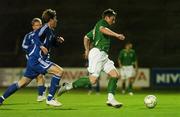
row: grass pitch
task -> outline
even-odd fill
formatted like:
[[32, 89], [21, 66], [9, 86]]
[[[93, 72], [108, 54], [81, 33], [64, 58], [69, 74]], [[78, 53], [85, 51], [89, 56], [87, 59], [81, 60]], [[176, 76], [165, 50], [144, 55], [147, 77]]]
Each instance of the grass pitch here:
[[[180, 117], [180, 94], [179, 92], [171, 91], [137, 91], [134, 96], [124, 95], [117, 93], [116, 96], [117, 100], [122, 102], [125, 105], [121, 108], [115, 108], [107, 106], [106, 107], [105, 101], [106, 103], [107, 96], [106, 92], [102, 92], [98, 95], [94, 93], [90, 95], [87, 95], [87, 91], [71, 91], [65, 94], [58, 98], [58, 99], [62, 104], [63, 102], [63, 106], [59, 107], [46, 106], [45, 102], [36, 102], [37, 93], [37, 89], [30, 89], [26, 88], [19, 91], [6, 100], [3, 105], [0, 106], [0, 117]], [[143, 102], [145, 96], [151, 94], [152, 94], [156, 96], [158, 100], [158, 104], [157, 105], [154, 109], [150, 109], [146, 108]], [[2, 92], [6, 89], [1, 89], [0, 94], [2, 94]]]

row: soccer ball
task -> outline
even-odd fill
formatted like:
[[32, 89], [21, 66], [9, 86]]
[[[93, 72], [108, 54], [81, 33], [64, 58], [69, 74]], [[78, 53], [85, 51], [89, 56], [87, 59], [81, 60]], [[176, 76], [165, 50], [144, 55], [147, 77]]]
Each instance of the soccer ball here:
[[146, 107], [151, 109], [155, 107], [157, 104], [157, 100], [156, 96], [152, 95], [147, 95], [144, 99], [144, 103], [146, 106]]

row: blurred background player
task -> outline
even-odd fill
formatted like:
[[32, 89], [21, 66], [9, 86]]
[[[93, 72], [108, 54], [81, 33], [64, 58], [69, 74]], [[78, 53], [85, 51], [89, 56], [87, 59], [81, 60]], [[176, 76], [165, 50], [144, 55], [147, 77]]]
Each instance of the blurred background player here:
[[129, 94], [129, 95], [133, 95], [132, 88], [133, 83], [135, 79], [136, 75], [138, 71], [138, 64], [136, 55], [135, 50], [132, 49], [133, 44], [129, 42], [125, 44], [125, 48], [120, 51], [119, 54], [118, 59], [118, 63], [120, 68], [120, 72], [122, 81], [122, 93], [125, 94], [126, 90], [126, 82], [127, 84], [126, 80], [128, 80], [128, 85], [127, 90]]
[[55, 38], [54, 35], [53, 31], [56, 26], [57, 26], [56, 11], [49, 9], [48, 9], [44, 11], [42, 15], [42, 18], [45, 23], [45, 25], [36, 31], [34, 33], [33, 40], [34, 38], [34, 43], [32, 51], [29, 53], [27, 63], [26, 70], [23, 77], [17, 83], [13, 83], [13, 84], [9, 86], [2, 96], [0, 98], [0, 104], [2, 104], [5, 99], [6, 99], [13, 94], [18, 90], [23, 87], [27, 86], [30, 82], [40, 74], [44, 74], [48, 73], [53, 75], [51, 81], [49, 92], [46, 102], [46, 104], [54, 106], [61, 106], [62, 104], [55, 99], [54, 100], [54, 96], [59, 85], [60, 80], [63, 74], [63, 69], [59, 66], [56, 64], [52, 62], [47, 60], [48, 53], [48, 49], [44, 46], [47, 46], [43, 43], [41, 42], [48, 42], [53, 45], [56, 42], [60, 43], [65, 40], [61, 37], [62, 38]]
[[[42, 27], [42, 22], [40, 18], [34, 18], [31, 23], [33, 31], [30, 32], [26, 34], [23, 40], [22, 47], [23, 49], [26, 53], [26, 59], [30, 58], [28, 56], [31, 51], [32, 51], [34, 43], [33, 39], [34, 33], [35, 31]], [[37, 101], [41, 102], [42, 101], [46, 99], [45, 89], [46, 91], [45, 82], [44, 76], [43, 74], [39, 74], [41, 75], [37, 76], [36, 81], [37, 79], [38, 89], [38, 94]]]
[[117, 107], [121, 107], [122, 105], [123, 104], [117, 101], [116, 100], [114, 96], [117, 85], [117, 80], [118, 82], [119, 75], [114, 65], [114, 62], [109, 59], [107, 53], [109, 52], [110, 44], [111, 39], [110, 36], [115, 37], [119, 40], [123, 40], [126, 38], [121, 34], [116, 33], [111, 30], [110, 31], [110, 26], [114, 24], [115, 22], [116, 17], [116, 13], [112, 9], [108, 9], [104, 11], [102, 15], [102, 19], [97, 22], [93, 30], [93, 48], [89, 51], [88, 47], [85, 45], [85, 50], [86, 56], [88, 55], [89, 64], [88, 68], [89, 74], [90, 72], [89, 79], [79, 79], [71, 84], [71, 83], [68, 85], [63, 86], [65, 87], [61, 87], [61, 89], [69, 90], [72, 88], [77, 88], [83, 86], [87, 86], [91, 84], [95, 84], [101, 72], [101, 71], [105, 71], [111, 78], [109, 79], [108, 88], [108, 98], [106, 104], [110, 106]]

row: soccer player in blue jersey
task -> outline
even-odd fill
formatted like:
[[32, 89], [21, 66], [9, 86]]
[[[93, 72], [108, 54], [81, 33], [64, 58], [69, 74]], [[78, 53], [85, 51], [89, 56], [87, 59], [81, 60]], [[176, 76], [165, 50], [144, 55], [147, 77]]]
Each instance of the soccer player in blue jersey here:
[[[22, 46], [23, 50], [26, 52], [26, 56], [27, 60], [29, 58], [28, 55], [31, 51], [32, 51], [34, 42], [33, 40], [34, 32], [40, 28], [42, 27], [42, 22], [40, 18], [33, 18], [32, 22], [31, 23], [33, 31], [30, 32], [26, 34], [23, 40]], [[46, 95], [45, 92], [46, 88], [45, 85], [44, 87], [45, 83], [44, 75], [40, 74], [36, 79], [37, 79], [38, 89], [38, 94], [37, 101], [40, 102], [41, 102], [46, 99]]]
[[43, 12], [42, 16], [43, 22], [44, 20], [45, 25], [36, 31], [35, 30], [33, 38], [34, 42], [34, 43], [32, 51], [30, 52], [28, 56], [29, 56], [27, 63], [26, 70], [22, 79], [21, 79], [16, 83], [15, 83], [8, 87], [8, 88], [0, 98], [0, 104], [2, 104], [4, 100], [14, 93], [19, 89], [26, 86], [27, 85], [35, 78], [40, 74], [44, 74], [48, 73], [53, 75], [51, 81], [49, 92], [46, 102], [46, 104], [54, 106], [61, 106], [62, 104], [53, 98], [59, 85], [60, 80], [63, 74], [63, 70], [61, 67], [54, 63], [48, 60], [47, 61], [48, 54], [50, 47], [60, 42], [64, 41], [64, 39], [62, 37], [58, 38], [55, 37], [53, 31], [57, 24], [56, 13], [56, 11], [49, 9], [48, 9]]

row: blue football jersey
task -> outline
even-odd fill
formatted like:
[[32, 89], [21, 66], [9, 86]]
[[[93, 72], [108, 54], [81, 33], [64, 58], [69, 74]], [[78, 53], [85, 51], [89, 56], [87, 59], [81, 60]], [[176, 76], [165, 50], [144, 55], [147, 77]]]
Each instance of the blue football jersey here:
[[49, 53], [51, 48], [51, 47], [56, 46], [56, 38], [53, 30], [49, 28], [47, 24], [44, 25], [44, 26], [34, 32], [34, 35], [32, 37], [34, 43], [32, 48], [28, 55], [29, 57], [28, 61], [27, 62], [26, 73], [25, 71], [24, 76], [30, 78], [34, 78], [39, 74], [44, 74], [46, 73], [48, 68], [52, 66], [54, 63], [48, 60], [48, 58], [49, 54], [46, 55], [41, 51], [40, 46], [43, 46], [47, 48]]
[[37, 58], [41, 58], [46, 59], [48, 58], [50, 54], [48, 53], [47, 55], [43, 55], [45, 54], [41, 51], [40, 46], [43, 46], [47, 48], [49, 53], [50, 51], [50, 50], [52, 47], [57, 45], [56, 40], [56, 38], [53, 30], [49, 28], [47, 24], [45, 24], [45, 25], [36, 31], [35, 32], [33, 36], [34, 43], [32, 51], [29, 54], [29, 56], [33, 56]]
[[29, 54], [29, 52], [33, 49], [34, 41], [32, 37], [33, 37], [35, 33], [34, 32], [34, 31], [27, 33], [24, 38], [22, 44], [22, 46], [23, 50], [27, 53], [25, 54]]

